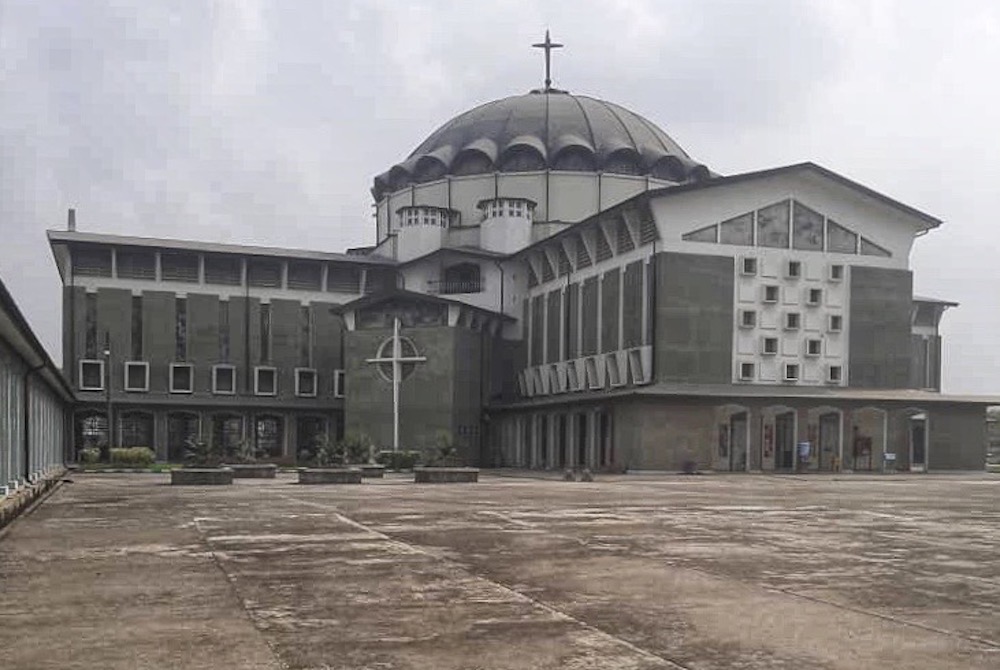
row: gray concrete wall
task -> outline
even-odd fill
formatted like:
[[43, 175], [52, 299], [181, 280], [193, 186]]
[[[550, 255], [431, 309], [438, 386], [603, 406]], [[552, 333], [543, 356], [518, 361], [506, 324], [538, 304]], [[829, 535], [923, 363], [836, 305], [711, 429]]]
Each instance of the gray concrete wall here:
[[619, 313], [621, 272], [619, 268], [615, 268], [603, 273], [601, 284], [601, 352], [617, 351], [620, 347], [619, 334]]
[[627, 265], [624, 270], [623, 279], [623, 337], [622, 348], [640, 347], [643, 343], [642, 319], [643, 297], [644, 262], [640, 260]]
[[934, 406], [930, 412], [929, 429], [928, 469], [932, 471], [941, 470], [981, 470], [985, 469], [987, 443], [985, 406], [944, 404]]
[[546, 297], [546, 353], [545, 362], [550, 363], [562, 360], [560, 348], [561, 334], [561, 318], [562, 292], [560, 288], [548, 293]]
[[734, 259], [730, 257], [664, 252], [656, 255], [655, 310], [655, 372], [657, 381], [701, 383], [729, 383], [732, 379], [732, 357], [734, 293]]
[[853, 266], [850, 275], [851, 296], [849, 316], [850, 361], [848, 382], [851, 387], [874, 388], [908, 388], [911, 381], [911, 329], [912, 273], [904, 270]]
[[598, 338], [598, 279], [595, 275], [584, 280], [581, 287], [581, 306], [582, 334], [580, 355], [584, 356], [596, 354]]
[[632, 470], [656, 470], [681, 471], [688, 460], [694, 462], [699, 469], [710, 469], [712, 465], [713, 446], [717, 438], [713, 405], [675, 401], [630, 399], [614, 403], [613, 430], [616, 447], [617, 466]]

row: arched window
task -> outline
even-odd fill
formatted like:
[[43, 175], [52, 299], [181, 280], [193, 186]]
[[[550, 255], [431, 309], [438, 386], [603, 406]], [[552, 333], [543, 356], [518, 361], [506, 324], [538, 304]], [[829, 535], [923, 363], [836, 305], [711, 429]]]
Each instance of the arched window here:
[[196, 414], [183, 412], [168, 414], [167, 452], [168, 460], [172, 462], [183, 462], [189, 448], [189, 441], [193, 442], [199, 438], [199, 419]]
[[145, 412], [129, 412], [122, 415], [120, 421], [121, 438], [119, 447], [141, 447], [154, 448], [153, 431], [153, 416]]
[[284, 448], [283, 422], [281, 417], [269, 415], [260, 415], [255, 418], [255, 443], [258, 451], [270, 457], [278, 457], [283, 455]]

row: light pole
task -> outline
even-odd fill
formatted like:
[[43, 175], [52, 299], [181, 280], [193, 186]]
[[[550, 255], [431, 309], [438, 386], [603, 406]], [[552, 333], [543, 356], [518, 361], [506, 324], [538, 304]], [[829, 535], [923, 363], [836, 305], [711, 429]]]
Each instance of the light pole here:
[[110, 336], [108, 332], [105, 333], [105, 346], [102, 352], [105, 360], [105, 385], [107, 409], [107, 434], [105, 460], [110, 462], [110, 451], [113, 447], [114, 424], [112, 414], [112, 393], [111, 386], [112, 376], [111, 369], [112, 363], [111, 352]]

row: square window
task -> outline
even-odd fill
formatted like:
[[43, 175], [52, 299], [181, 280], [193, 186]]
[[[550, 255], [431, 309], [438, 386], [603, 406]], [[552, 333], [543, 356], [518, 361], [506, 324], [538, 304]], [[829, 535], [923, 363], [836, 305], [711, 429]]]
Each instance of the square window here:
[[257, 367], [254, 369], [255, 375], [255, 395], [270, 396], [276, 395], [277, 391], [277, 370], [273, 367]]
[[796, 279], [802, 276], [802, 265], [800, 261], [792, 260], [787, 262], [785, 275], [788, 278]]
[[778, 337], [764, 337], [762, 340], [761, 353], [764, 355], [776, 355], [778, 352]]
[[172, 363], [170, 367], [170, 393], [189, 393], [193, 392], [193, 365], [185, 363]]
[[779, 301], [780, 293], [780, 288], [776, 285], [765, 285], [763, 288], [763, 302], [768, 303], [776, 303]]
[[344, 370], [334, 370], [334, 385], [333, 394], [335, 398], [344, 398], [346, 393], [346, 379]]
[[104, 391], [104, 361], [100, 360], [81, 360], [79, 363], [79, 384], [80, 390], [87, 391]]
[[785, 371], [784, 378], [785, 381], [797, 381], [799, 378], [799, 364], [786, 364], [784, 367]]
[[785, 330], [799, 330], [801, 323], [801, 315], [797, 312], [787, 312], [785, 315], [785, 319], [784, 326]]
[[135, 392], [145, 392], [149, 390], [149, 367], [147, 362], [133, 361], [125, 361], [124, 380], [124, 386], [126, 391]]
[[742, 257], [741, 274], [747, 276], [757, 275], [757, 259], [750, 257]]
[[745, 381], [753, 380], [755, 377], [755, 364], [753, 363], [744, 362], [740, 364], [739, 375], [739, 379]]
[[223, 395], [231, 395], [236, 393], [236, 370], [234, 366], [228, 365], [217, 365], [213, 367], [213, 393]]
[[842, 367], [839, 365], [831, 365], [828, 367], [827, 382], [830, 383], [840, 383], [842, 380]]
[[807, 304], [811, 306], [819, 306], [822, 302], [822, 289], [816, 288], [809, 288], [807, 295]]
[[833, 314], [829, 315], [828, 324], [828, 332], [834, 333], [838, 333], [842, 331], [842, 325], [843, 319], [842, 315]]
[[317, 393], [317, 373], [314, 369], [297, 368], [295, 371], [295, 390], [297, 396], [306, 397], [316, 397]]
[[832, 281], [841, 281], [844, 276], [844, 266], [841, 264], [830, 264], [829, 269], [828, 278]]
[[740, 328], [752, 328], [756, 327], [757, 321], [757, 314], [755, 310], [740, 310]]
[[818, 339], [808, 339], [806, 342], [806, 356], [815, 357], [822, 355], [822, 340]]

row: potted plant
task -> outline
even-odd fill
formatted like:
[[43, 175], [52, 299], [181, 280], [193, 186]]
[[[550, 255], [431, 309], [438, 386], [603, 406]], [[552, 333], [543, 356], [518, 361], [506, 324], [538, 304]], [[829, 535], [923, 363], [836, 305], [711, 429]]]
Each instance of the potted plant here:
[[334, 443], [327, 435], [317, 436], [312, 451], [305, 451], [300, 455], [302, 460], [310, 464], [310, 466], [298, 468], [299, 484], [330, 484], [361, 483], [362, 473], [361, 468], [348, 468], [345, 463], [346, 458], [345, 445], [343, 441]]
[[338, 444], [341, 452], [344, 464], [353, 467], [359, 468], [364, 478], [380, 478], [384, 476], [385, 465], [373, 462], [373, 442], [366, 433], [348, 432]]
[[414, 467], [414, 482], [419, 483], [457, 483], [462, 482], [469, 483], [478, 481], [479, 468], [463, 467], [459, 458], [457, 450], [451, 432], [444, 430], [440, 430], [436, 433], [433, 445], [429, 450], [426, 467]]
[[223, 485], [232, 484], [233, 472], [231, 468], [220, 466], [222, 455], [221, 450], [210, 442], [196, 438], [186, 440], [185, 464], [184, 468], [176, 468], [171, 470], [171, 485]]
[[241, 440], [235, 444], [226, 461], [231, 461], [224, 466], [233, 469], [234, 478], [275, 478], [277, 470], [277, 465], [273, 463], [259, 462], [266, 453], [250, 440]]

